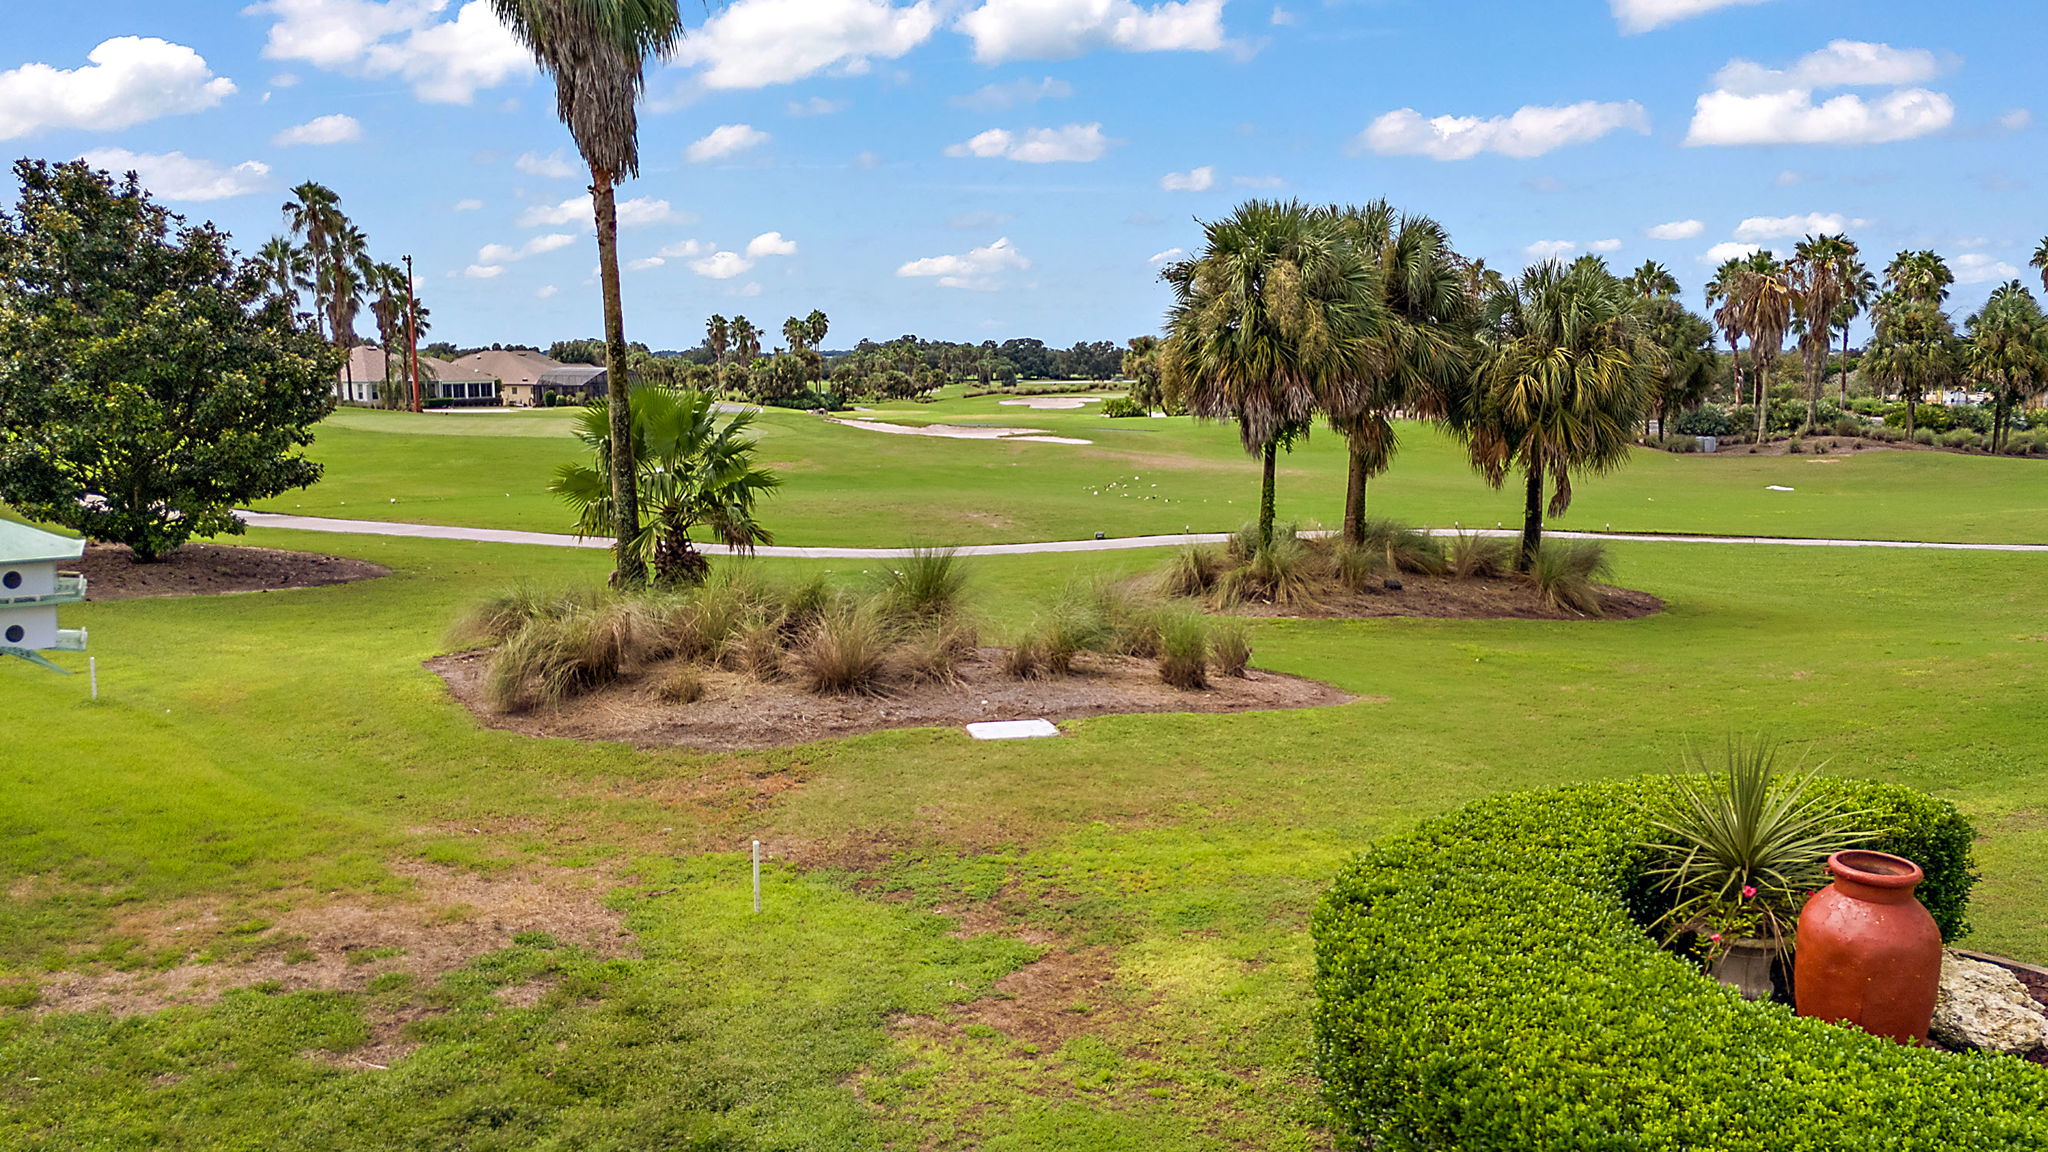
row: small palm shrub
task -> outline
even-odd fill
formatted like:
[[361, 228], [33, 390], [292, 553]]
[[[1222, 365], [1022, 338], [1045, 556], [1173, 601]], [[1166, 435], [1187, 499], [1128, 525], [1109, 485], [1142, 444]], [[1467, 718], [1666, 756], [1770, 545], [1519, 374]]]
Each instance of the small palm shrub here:
[[1729, 739], [1721, 766], [1713, 769], [1696, 749], [1687, 751], [1694, 773], [1683, 779], [1651, 820], [1661, 839], [1646, 845], [1655, 861], [1645, 872], [1674, 902], [1660, 922], [1671, 933], [1711, 930], [1731, 943], [1736, 935], [1768, 940], [1783, 951], [1806, 895], [1826, 883], [1825, 863], [1829, 855], [1872, 839], [1856, 823], [1865, 813], [1846, 810], [1835, 794], [1821, 794], [1816, 783], [1818, 768], [1799, 776], [1776, 772], [1776, 746], [1768, 740]]
[[1542, 542], [1534, 558], [1529, 575], [1537, 591], [1546, 603], [1559, 610], [1588, 615], [1602, 615], [1602, 608], [1595, 583], [1605, 580], [1611, 573], [1611, 561], [1604, 545], [1600, 541], [1548, 539]]
[[1449, 539], [1445, 552], [1449, 574], [1461, 579], [1497, 578], [1506, 574], [1512, 566], [1514, 546], [1507, 538], [1486, 535], [1476, 532], [1461, 531]]
[[1250, 602], [1263, 602], [1281, 605], [1309, 604], [1314, 601], [1315, 558], [1295, 536], [1276, 534], [1271, 543], [1256, 547], [1243, 565], [1225, 572], [1216, 584], [1214, 597], [1220, 605], [1226, 606]]
[[1444, 574], [1446, 567], [1442, 548], [1436, 538], [1426, 531], [1385, 518], [1368, 518], [1364, 525], [1363, 547], [1386, 551], [1393, 565], [1403, 572], [1436, 576]]
[[705, 689], [701, 674], [695, 666], [683, 664], [668, 673], [661, 681], [657, 688], [657, 696], [664, 703], [680, 705], [694, 703], [703, 698]]
[[1252, 653], [1249, 629], [1241, 620], [1225, 619], [1211, 622], [1209, 630], [1210, 658], [1218, 675], [1245, 678]]
[[1182, 546], [1159, 578], [1160, 591], [1170, 596], [1195, 597], [1210, 594], [1223, 566], [1223, 558], [1212, 548], [1190, 543]]
[[808, 690], [823, 694], [850, 695], [879, 695], [883, 690], [895, 638], [881, 612], [873, 602], [860, 601], [837, 604], [824, 613], [792, 655]]
[[880, 578], [884, 599], [891, 614], [901, 619], [916, 619], [946, 616], [958, 612], [968, 582], [966, 569], [954, 549], [916, 548], [895, 567], [884, 569]]
[[1204, 620], [1194, 612], [1176, 612], [1162, 619], [1160, 627], [1159, 675], [1165, 683], [1182, 690], [1197, 690], [1208, 688], [1209, 637]]

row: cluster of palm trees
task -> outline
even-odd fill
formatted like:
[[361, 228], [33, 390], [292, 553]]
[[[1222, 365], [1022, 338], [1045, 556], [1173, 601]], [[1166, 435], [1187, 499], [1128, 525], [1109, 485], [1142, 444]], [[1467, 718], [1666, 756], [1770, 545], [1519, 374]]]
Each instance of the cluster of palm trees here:
[[1561, 515], [1571, 500], [1573, 476], [1620, 465], [1663, 385], [1699, 386], [1694, 371], [1674, 372], [1674, 352], [1656, 342], [1657, 317], [1669, 313], [1676, 287], [1667, 270], [1650, 264], [1624, 282], [1596, 258], [1538, 264], [1511, 280], [1457, 254], [1442, 226], [1427, 216], [1400, 213], [1383, 200], [1356, 208], [1254, 200], [1206, 226], [1203, 251], [1162, 271], [1175, 296], [1157, 354], [1163, 390], [1197, 417], [1235, 420], [1243, 446], [1264, 465], [1257, 536], [1272, 543], [1277, 456], [1321, 421], [1347, 442], [1350, 459], [1342, 536], [1354, 546], [1366, 538], [1366, 485], [1389, 467], [1398, 447], [1395, 419], [1406, 415], [1436, 420], [1465, 442], [1476, 470], [1496, 487], [1518, 469], [1527, 484], [1526, 518], [1516, 566], [1526, 571], [1539, 548], [1543, 515]]
[[385, 385], [378, 398], [385, 407], [419, 407], [419, 396], [391, 386], [388, 382], [410, 376], [417, 365], [405, 364], [402, 372], [394, 372], [393, 356], [427, 328], [428, 310], [417, 301], [411, 277], [399, 266], [374, 259], [364, 233], [342, 211], [339, 195], [323, 184], [308, 181], [292, 189], [292, 198], [282, 206], [290, 234], [273, 237], [257, 251], [268, 295], [286, 302], [295, 310], [310, 299], [313, 324], [344, 354], [344, 371], [353, 385], [347, 354], [360, 343], [355, 326], [367, 302], [385, 355]]

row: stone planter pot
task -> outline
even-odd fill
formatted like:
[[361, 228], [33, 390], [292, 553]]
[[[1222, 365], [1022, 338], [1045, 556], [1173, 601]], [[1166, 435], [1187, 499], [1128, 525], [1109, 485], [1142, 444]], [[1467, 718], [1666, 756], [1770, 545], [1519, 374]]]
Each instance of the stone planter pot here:
[[1715, 980], [1735, 988], [1747, 1000], [1770, 999], [1773, 994], [1773, 963], [1777, 952], [1766, 940], [1746, 939], [1734, 942], [1722, 956], [1711, 964], [1708, 971]]
[[1795, 1007], [1799, 1015], [1846, 1023], [1908, 1044], [1926, 1040], [1939, 985], [1942, 945], [1937, 925], [1912, 893], [1924, 875], [1918, 865], [1899, 856], [1854, 849], [1832, 855], [1827, 865], [1835, 880], [1808, 902], [1798, 921], [1794, 976]]

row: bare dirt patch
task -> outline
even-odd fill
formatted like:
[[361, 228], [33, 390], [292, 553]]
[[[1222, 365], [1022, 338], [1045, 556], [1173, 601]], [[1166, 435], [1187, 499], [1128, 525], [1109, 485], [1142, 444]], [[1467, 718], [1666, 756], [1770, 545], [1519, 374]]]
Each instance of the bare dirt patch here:
[[884, 730], [1033, 717], [1056, 720], [1115, 714], [1261, 711], [1336, 705], [1352, 698], [1330, 686], [1301, 678], [1253, 670], [1246, 678], [1214, 677], [1207, 691], [1180, 691], [1160, 682], [1154, 663], [1125, 657], [1085, 656], [1077, 660], [1074, 676], [1020, 681], [1001, 671], [1002, 649], [983, 647], [961, 663], [957, 683], [897, 687], [881, 696], [820, 696], [789, 682], [767, 682], [721, 669], [702, 669], [704, 697], [690, 704], [665, 704], [656, 693], [669, 663], [652, 664], [633, 679], [550, 707], [515, 713], [494, 713], [481, 698], [488, 652], [461, 653], [429, 660], [425, 667], [443, 677], [454, 696], [491, 727], [539, 736], [621, 741], [648, 746], [681, 746], [716, 751], [764, 749]]
[[[1324, 587], [1312, 602], [1284, 605], [1252, 603], [1239, 606], [1232, 611], [1245, 616], [1303, 618], [1378, 618], [1401, 617], [1463, 619], [1585, 620], [1593, 618], [1545, 603], [1532, 584], [1520, 579], [1461, 579], [1402, 574], [1400, 590], [1383, 589], [1360, 593]], [[1640, 591], [1596, 585], [1603, 610], [1598, 619], [1625, 620], [1650, 616], [1664, 608], [1662, 599]]]
[[389, 569], [366, 561], [322, 554], [201, 542], [186, 544], [154, 564], [134, 564], [130, 550], [123, 545], [91, 544], [78, 562], [63, 566], [87, 576], [87, 599], [91, 601], [269, 591], [330, 585], [390, 575]]
[[1102, 1031], [1108, 1018], [1129, 1019], [1137, 1011], [1111, 988], [1115, 975], [1112, 950], [1102, 946], [1055, 949], [997, 981], [983, 998], [955, 1007], [944, 1022], [927, 1016], [898, 1019], [895, 1029], [941, 1041], [953, 1039], [974, 1024], [994, 1028], [1010, 1040], [1050, 1050], [1083, 1033]]
[[[485, 953], [508, 947], [518, 933], [535, 931], [606, 954], [622, 952], [630, 939], [619, 915], [602, 903], [611, 878], [593, 870], [539, 869], [489, 875], [409, 861], [392, 869], [415, 882], [412, 892], [378, 901], [341, 900], [292, 908], [263, 929], [245, 961], [186, 964], [145, 972], [61, 972], [39, 980], [38, 1011], [103, 1011], [121, 1014], [152, 1012], [172, 1005], [211, 1003], [228, 989], [270, 982], [287, 991], [314, 989], [361, 991], [378, 975], [401, 971], [429, 981]], [[181, 906], [156, 912], [151, 922], [122, 925], [155, 949], [222, 937], [233, 930], [219, 910]]]

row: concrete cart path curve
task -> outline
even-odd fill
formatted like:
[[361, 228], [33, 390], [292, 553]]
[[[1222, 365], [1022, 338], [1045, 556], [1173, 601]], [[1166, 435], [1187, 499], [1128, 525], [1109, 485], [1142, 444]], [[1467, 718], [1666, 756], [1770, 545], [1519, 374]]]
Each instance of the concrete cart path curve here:
[[[251, 527], [335, 533], [558, 547], [609, 549], [611, 541], [556, 533], [288, 515], [243, 510], [236, 515]], [[1977, 543], [1750, 536], [1673, 535], [1645, 533], [1547, 531], [1547, 537], [1627, 542], [1685, 543], [2048, 553], [2048, 544]], [[952, 550], [963, 556], [1081, 553], [1178, 546], [1187, 543], [1222, 543], [1231, 537], [1226, 533], [1185, 533], [1177, 534], [961, 546]], [[892, 548], [762, 546], [754, 554], [767, 557], [811, 559], [896, 559], [913, 554], [914, 548]], [[695, 546], [708, 555], [731, 555], [731, 548], [709, 543]], [[1518, 531], [1475, 530], [1486, 536], [1516, 537]], [[1431, 534], [1450, 537], [1458, 530], [1437, 528]]]

